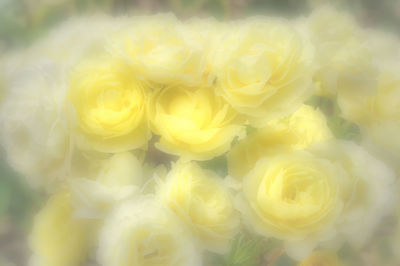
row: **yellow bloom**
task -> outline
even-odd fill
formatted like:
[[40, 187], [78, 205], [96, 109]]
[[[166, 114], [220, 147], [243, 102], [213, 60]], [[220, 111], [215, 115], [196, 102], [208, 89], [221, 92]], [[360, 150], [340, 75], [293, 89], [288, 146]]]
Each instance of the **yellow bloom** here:
[[202, 245], [207, 249], [217, 252], [225, 252], [238, 229], [239, 222], [239, 218], [234, 210], [230, 195], [221, 178], [211, 171], [201, 169], [196, 163], [186, 163], [178, 162], [167, 176], [165, 183], [161, 184], [158, 190], [158, 194], [166, 205], [193, 230], [195, 236], [199, 238]]
[[100, 263], [104, 266], [132, 266], [136, 265], [149, 266], [154, 265], [177, 266], [185, 266], [190, 265], [197, 266], [202, 265], [200, 255], [196, 249], [193, 240], [183, 226], [177, 221], [175, 216], [160, 203], [150, 196], [144, 196], [126, 202], [116, 208], [106, 220], [103, 228], [100, 234], [98, 257]]
[[142, 174], [141, 165], [137, 158], [133, 154], [128, 152], [121, 153], [115, 154], [104, 163], [101, 170], [99, 175], [96, 179], [98, 182], [109, 187], [120, 187], [130, 185], [141, 186], [143, 180]]
[[288, 151], [304, 149], [313, 143], [326, 140], [332, 138], [332, 134], [327, 126], [324, 114], [319, 110], [307, 105], [303, 105], [294, 113], [284, 118], [270, 121], [265, 128], [261, 129], [244, 139], [240, 141], [232, 148], [228, 155], [228, 164], [229, 174], [237, 180], [241, 180], [255, 165], [260, 158], [267, 156], [273, 156], [277, 153], [283, 150]]
[[203, 77], [207, 85], [212, 85], [215, 78], [212, 74], [214, 67], [215, 56], [215, 52], [220, 44], [225, 32], [229, 29], [229, 25], [225, 23], [218, 22], [217, 20], [209, 18], [210, 19], [202, 19], [194, 18], [185, 22], [186, 33], [189, 38], [200, 44], [203, 48], [204, 58], [205, 62], [205, 66]]
[[245, 222], [258, 233], [266, 237], [274, 237], [284, 240], [288, 252], [292, 257], [300, 258], [308, 254], [319, 241], [329, 239], [334, 233], [334, 225], [342, 207], [343, 203], [340, 196], [341, 182], [348, 177], [342, 168], [331, 162], [317, 157], [303, 151], [297, 151], [290, 154], [278, 155], [274, 157], [260, 159], [252, 171], [244, 177], [242, 191], [238, 197], [237, 206], [242, 213]]
[[92, 242], [93, 223], [89, 220], [78, 218], [74, 216], [74, 210], [71, 205], [69, 192], [62, 191], [51, 197], [43, 209], [39, 212], [35, 218], [31, 239], [31, 246], [33, 250], [33, 265], [48, 266], [77, 266], [85, 260], [93, 243]]
[[312, 253], [309, 257], [299, 263], [299, 266], [317, 266], [315, 265], [322, 266], [342, 266], [344, 265], [335, 253], [327, 251], [317, 251]]
[[376, 86], [377, 70], [377, 66], [369, 47], [365, 33], [359, 28], [354, 18], [347, 14], [328, 7], [317, 9], [310, 17], [305, 26], [315, 47], [315, 62], [317, 66], [317, 70], [314, 76], [314, 80], [319, 88], [321, 94], [351, 93], [362, 91], [365, 93], [374, 91]]
[[73, 116], [76, 120], [76, 125], [78, 133], [78, 140], [84, 148], [91, 149], [103, 152], [118, 152], [125, 151], [144, 146], [149, 138], [150, 134], [147, 126], [146, 115], [146, 111], [147, 91], [139, 77], [132, 70], [129, 66], [118, 61], [106, 58], [101, 58], [96, 60], [90, 60], [79, 65], [72, 75], [68, 95], [68, 99], [74, 109]]
[[352, 244], [357, 248], [362, 248], [374, 233], [384, 217], [391, 213], [396, 202], [395, 177], [394, 172], [383, 163], [372, 156], [364, 149], [355, 143], [346, 141], [333, 140], [328, 142], [319, 143], [310, 147], [308, 151], [317, 157], [340, 165], [347, 172], [347, 184], [341, 187], [341, 197], [344, 203], [344, 207], [341, 213], [336, 227], [337, 235], [336, 241], [347, 241]]
[[80, 216], [94, 218], [104, 218], [112, 207], [121, 202], [137, 195], [142, 182], [142, 170], [139, 161], [129, 152], [115, 154], [103, 162], [98, 174], [93, 180], [85, 178], [75, 178], [68, 181], [71, 186], [72, 197], [78, 213]]
[[351, 142], [332, 140], [314, 144], [305, 151], [296, 151], [291, 153], [260, 159], [252, 171], [244, 177], [241, 195], [238, 198], [238, 208], [243, 213], [246, 222], [254, 228], [256, 232], [265, 236], [272, 236], [285, 241], [286, 250], [291, 257], [302, 258], [322, 241], [329, 245], [335, 246], [347, 241], [357, 248], [362, 247], [371, 236], [383, 218], [392, 211], [395, 194], [393, 187], [395, 176], [393, 171], [372, 156], [361, 147]]
[[117, 34], [111, 42], [111, 47], [112, 53], [122, 59], [126, 60], [131, 65], [148, 80], [157, 84], [170, 84], [181, 83], [192, 86], [200, 84], [203, 80], [203, 76], [205, 69], [205, 59], [202, 45], [176, 18], [171, 15], [159, 15], [150, 17], [139, 17], [133, 20], [132, 26], [128, 27]]
[[254, 169], [247, 175], [243, 181], [243, 195], [246, 200], [251, 206], [251, 215], [249, 218], [254, 225], [256, 230], [260, 231], [264, 234], [285, 238], [297, 238], [318, 230], [329, 222], [335, 212], [341, 205], [338, 192], [339, 186], [336, 180], [338, 174], [344, 175], [335, 166], [327, 161], [319, 159], [305, 152], [298, 151], [290, 155], [280, 155], [270, 159], [264, 158], [259, 161]]
[[70, 19], [51, 32], [47, 37], [37, 41], [33, 46], [21, 51], [15, 51], [2, 58], [1, 64], [0, 87], [4, 86], [6, 91], [0, 113], [1, 141], [6, 151], [8, 161], [15, 170], [23, 174], [32, 185], [54, 189], [58, 184], [60, 180], [80, 174], [89, 168], [90, 160], [77, 149], [70, 140], [70, 131], [67, 125], [64, 107], [65, 95], [68, 88], [68, 79], [65, 75], [70, 72], [70, 67], [76, 65], [83, 56], [91, 53], [95, 54], [103, 48], [105, 37], [111, 32], [125, 23], [125, 19], [117, 19], [105, 16], [91, 16]]
[[287, 115], [297, 109], [313, 92], [311, 84], [312, 72], [312, 52], [311, 47], [294, 28], [284, 21], [260, 19], [248, 20], [237, 25], [232, 25], [232, 29], [226, 33], [215, 56], [216, 92], [221, 95], [238, 111], [248, 116], [250, 122], [257, 127], [265, 125], [267, 121]]
[[160, 150], [190, 159], [205, 160], [218, 156], [229, 150], [232, 140], [240, 133], [241, 127], [235, 122], [236, 114], [223, 99], [214, 95], [212, 90], [208, 88], [189, 89], [183, 86], [174, 86], [155, 91], [149, 104], [149, 116], [151, 120], [153, 131], [161, 136], [160, 140], [156, 145]]
[[396, 168], [400, 161], [400, 139], [397, 137], [400, 133], [400, 79], [398, 76], [399, 63], [382, 65], [378, 80], [378, 84], [377, 91], [373, 94], [358, 93], [357, 96], [341, 94], [338, 98], [338, 102], [343, 112], [343, 116], [359, 125], [364, 138], [364, 143], [374, 151]]
[[400, 123], [400, 79], [398, 76], [398, 70], [399, 64], [385, 66], [380, 73], [378, 81], [378, 87], [376, 93], [372, 94], [359, 94], [357, 99], [352, 98], [345, 95], [339, 95], [338, 101], [345, 117], [363, 126], [367, 126], [376, 123], [391, 121], [396, 123]]
[[400, 55], [400, 42], [397, 37], [384, 32], [375, 31], [371, 31], [370, 44], [372, 52], [379, 63], [379, 69], [377, 83], [377, 89], [372, 93], [366, 93], [362, 91], [350, 94], [346, 93], [342, 93], [338, 94], [338, 102], [345, 118], [354, 122], [359, 125], [363, 136], [363, 143], [369, 150], [385, 160], [389, 164], [394, 168], [397, 168], [400, 162], [400, 139], [397, 137], [400, 133], [400, 81], [398, 74]]
[[400, 134], [400, 81], [398, 74], [400, 55], [400, 41], [396, 37], [384, 32], [372, 31], [369, 43], [373, 54], [379, 64], [379, 69], [377, 81], [377, 89], [372, 93], [366, 93], [362, 90], [351, 94], [347, 93], [342, 93], [338, 94], [338, 103], [345, 118], [354, 122], [359, 125], [363, 136], [363, 144], [372, 152], [382, 158], [394, 168], [398, 167], [400, 160], [400, 140], [397, 136]]

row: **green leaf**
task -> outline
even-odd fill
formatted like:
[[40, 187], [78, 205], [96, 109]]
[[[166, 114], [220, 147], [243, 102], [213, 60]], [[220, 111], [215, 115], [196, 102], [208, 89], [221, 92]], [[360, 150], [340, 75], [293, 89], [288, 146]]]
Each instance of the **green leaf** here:
[[358, 142], [361, 140], [361, 133], [359, 127], [354, 123], [343, 118], [341, 111], [339, 107], [335, 98], [329, 97], [317, 96], [313, 96], [305, 102], [307, 104], [319, 108], [325, 115], [327, 119], [327, 123], [332, 132], [335, 137], [339, 139], [352, 140]]
[[268, 242], [263, 237], [254, 236], [244, 233], [239, 233], [233, 242], [231, 249], [228, 254], [224, 257], [222, 265], [227, 266], [253, 266], [260, 265], [262, 258], [262, 256], [267, 249], [271, 248], [272, 241]]
[[225, 154], [218, 157], [216, 157], [211, 160], [199, 162], [199, 165], [203, 168], [211, 170], [217, 173], [219, 176], [224, 177], [228, 174], [227, 159]]

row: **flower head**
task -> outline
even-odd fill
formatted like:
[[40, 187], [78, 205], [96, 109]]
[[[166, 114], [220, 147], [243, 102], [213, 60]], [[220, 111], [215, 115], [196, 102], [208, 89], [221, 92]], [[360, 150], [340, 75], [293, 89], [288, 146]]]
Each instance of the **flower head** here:
[[145, 146], [150, 135], [146, 119], [146, 112], [147, 90], [140, 78], [133, 71], [130, 67], [120, 61], [107, 58], [101, 58], [102, 59], [89, 60], [80, 64], [73, 72], [71, 78], [70, 87], [68, 93], [68, 99], [73, 108], [71, 113], [73, 123], [78, 133], [78, 140], [83, 148], [104, 152], [119, 152], [126, 151]]
[[239, 25], [231, 25], [232, 29], [226, 32], [220, 46], [216, 52], [214, 72], [216, 79], [216, 92], [222, 96], [239, 112], [247, 115], [250, 123], [257, 127], [265, 125], [269, 120], [282, 117], [289, 114], [298, 108], [304, 100], [312, 94], [311, 78], [312, 74], [312, 51], [311, 47], [294, 28], [284, 21], [261, 19], [248, 20]]
[[140, 265], [144, 266], [157, 265], [174, 266], [201, 265], [201, 261], [198, 253], [190, 236], [176, 219], [176, 217], [151, 196], [143, 196], [126, 202], [116, 208], [107, 219], [100, 235], [98, 257], [100, 264], [106, 266], [129, 266]]
[[225, 252], [238, 229], [239, 222], [239, 218], [234, 209], [231, 197], [227, 188], [223, 183], [221, 177], [210, 171], [201, 169], [197, 164], [178, 162], [167, 176], [165, 183], [159, 187], [158, 193], [164, 203], [192, 229], [204, 247], [217, 252]]
[[156, 144], [158, 148], [168, 153], [178, 155], [187, 159], [206, 160], [222, 154], [229, 149], [232, 141], [240, 132], [242, 128], [238, 122], [236, 113], [231, 108], [222, 98], [214, 95], [212, 89], [206, 88], [189, 89], [183, 86], [171, 86], [153, 93], [149, 106], [149, 115], [153, 132], [161, 136], [160, 141]]

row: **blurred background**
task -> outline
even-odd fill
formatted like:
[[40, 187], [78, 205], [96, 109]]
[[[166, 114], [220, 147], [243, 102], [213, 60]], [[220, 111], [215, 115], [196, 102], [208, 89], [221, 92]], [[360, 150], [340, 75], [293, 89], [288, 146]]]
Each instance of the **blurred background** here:
[[244, 17], [253, 14], [277, 14], [287, 17], [296, 16], [309, 13], [309, 9], [328, 3], [350, 10], [366, 25], [382, 24], [386, 28], [400, 32], [400, 0], [394, 0], [0, 0], [0, 51], [27, 45], [35, 39], [45, 34], [48, 29], [55, 26], [63, 20], [71, 15], [104, 12], [109, 14], [120, 15], [143, 13], [163, 12], [167, 11], [172, 12], [182, 18], [193, 16], [213, 16], [222, 20]]
[[[308, 14], [313, 8], [329, 3], [348, 10], [356, 16], [362, 25], [381, 27], [400, 34], [400, 0], [334, 0], [330, 1], [316, 0], [0, 0], [0, 54], [4, 54], [11, 49], [22, 49], [42, 36], [46, 35], [47, 31], [56, 26], [69, 16], [99, 13], [106, 13], [116, 15], [128, 15], [161, 12], [172, 12], [182, 19], [193, 16], [213, 16], [220, 20], [228, 20], [256, 14], [272, 14], [290, 18]], [[33, 215], [40, 207], [44, 198], [41, 192], [30, 189], [21, 177], [10, 169], [4, 159], [4, 153], [0, 153], [0, 266], [24, 266], [28, 255], [25, 237], [31, 226]]]

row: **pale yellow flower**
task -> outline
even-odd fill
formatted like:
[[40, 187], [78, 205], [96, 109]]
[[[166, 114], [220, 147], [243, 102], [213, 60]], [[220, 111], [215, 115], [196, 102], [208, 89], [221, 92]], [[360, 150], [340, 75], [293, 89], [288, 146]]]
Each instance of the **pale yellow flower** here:
[[372, 152], [376, 153], [383, 158], [395, 168], [400, 163], [400, 139], [397, 137], [400, 133], [400, 79], [398, 75], [399, 63], [386, 63], [381, 69], [378, 80], [378, 85], [376, 93], [372, 94], [364, 94], [360, 93], [355, 97], [351, 95], [339, 95], [338, 102], [345, 118], [354, 122], [359, 125], [363, 136], [364, 144], [370, 148]]
[[36, 266], [77, 266], [84, 261], [89, 253], [90, 249], [94, 243], [94, 237], [93, 233], [96, 226], [91, 220], [78, 218], [74, 216], [74, 209], [71, 204], [70, 193], [66, 191], [61, 191], [51, 197], [43, 209], [36, 215], [30, 239], [31, 247], [33, 251], [32, 265]]
[[396, 123], [400, 123], [400, 78], [397, 76], [399, 64], [394, 65], [386, 65], [379, 75], [377, 91], [373, 94], [359, 94], [356, 99], [342, 95], [339, 96], [338, 101], [345, 117], [350, 120], [354, 121], [362, 126], [368, 126], [377, 123], [389, 121]]
[[354, 18], [345, 12], [339, 11], [329, 7], [325, 7], [316, 10], [312, 13], [305, 25], [307, 31], [311, 40], [315, 47], [315, 63], [317, 70], [314, 76], [314, 81], [319, 89], [320, 94], [352, 93], [361, 91], [364, 93], [375, 91], [376, 85], [377, 71], [378, 69], [365, 34], [357, 24]]
[[284, 21], [260, 18], [243, 21], [231, 25], [231, 29], [225, 32], [218, 49], [215, 54], [214, 73], [216, 80], [216, 92], [222, 96], [238, 111], [248, 116], [250, 123], [257, 127], [265, 125], [269, 120], [279, 118], [289, 114], [294, 111], [314, 92], [311, 85], [313, 68], [312, 64], [313, 56], [311, 45], [288, 23]]
[[195, 235], [200, 241], [203, 247], [213, 251], [222, 253], [228, 250], [230, 242], [238, 230], [239, 222], [239, 218], [235, 211], [229, 191], [222, 181], [222, 178], [218, 176], [212, 171], [202, 169], [196, 164], [192, 162], [188, 163], [178, 162], [174, 166], [158, 189], [158, 194], [163, 202], [180, 218], [191, 228]]
[[77, 134], [77, 141], [82, 148], [104, 152], [119, 152], [126, 151], [145, 146], [150, 135], [147, 123], [146, 106], [148, 92], [142, 81], [128, 65], [116, 60], [108, 58], [98, 58], [82, 62], [72, 73], [68, 95], [68, 100], [72, 107], [70, 111], [72, 126], [76, 128]]
[[286, 251], [295, 258], [305, 258], [320, 241], [329, 239], [335, 234], [334, 225], [343, 207], [343, 201], [341, 197], [342, 183], [348, 178], [346, 172], [339, 166], [329, 161], [318, 157], [304, 151], [296, 151], [289, 154], [278, 155], [270, 158], [265, 157], [259, 160], [253, 170], [246, 175], [243, 180], [242, 192], [238, 196], [237, 206], [242, 213], [245, 223], [258, 233], [266, 237], [274, 237], [285, 241]]
[[238, 142], [231, 150], [228, 155], [228, 167], [230, 176], [239, 181], [252, 169], [260, 158], [267, 156], [273, 156], [283, 150], [288, 151], [303, 149], [316, 142], [323, 141], [332, 138], [332, 134], [327, 125], [325, 116], [321, 111], [308, 105], [303, 105], [294, 113], [286, 117], [271, 121], [265, 127], [250, 135], [246, 138]]
[[215, 76], [212, 73], [214, 68], [215, 62], [215, 54], [225, 33], [225, 32], [229, 30], [229, 24], [223, 23], [211, 18], [205, 19], [193, 18], [185, 22], [184, 26], [189, 39], [190, 38], [194, 41], [199, 43], [203, 48], [204, 57], [205, 63], [205, 67], [203, 77], [203, 82], [211, 86], [215, 80]]
[[400, 81], [398, 74], [400, 55], [400, 42], [398, 38], [388, 33], [374, 30], [369, 32], [371, 34], [369, 43], [373, 54], [377, 61], [379, 67], [377, 89], [372, 93], [365, 93], [361, 91], [351, 94], [342, 93], [338, 94], [338, 102], [345, 118], [355, 123], [360, 127], [363, 138], [363, 143], [370, 151], [383, 159], [394, 168], [398, 167], [400, 160], [400, 141], [397, 137], [400, 133]]
[[184, 86], [171, 86], [154, 92], [151, 100], [149, 104], [149, 117], [151, 121], [153, 132], [161, 136], [160, 141], [156, 143], [156, 147], [165, 152], [180, 156], [186, 159], [207, 160], [222, 154], [229, 150], [232, 141], [240, 132], [242, 128], [238, 123], [236, 114], [226, 102], [221, 98], [214, 95], [212, 89], [206, 88], [189, 89]]
[[385, 32], [375, 30], [370, 32], [369, 44], [372, 52], [377, 61], [379, 68], [377, 83], [377, 89], [372, 93], [366, 93], [362, 90], [351, 94], [347, 93], [338, 93], [338, 103], [345, 118], [355, 123], [360, 127], [363, 138], [363, 143], [370, 151], [383, 159], [394, 168], [398, 167], [400, 160], [400, 141], [397, 137], [400, 133], [400, 81], [398, 74], [400, 55], [400, 42], [397, 37]]
[[296, 151], [289, 154], [278, 155], [260, 159], [252, 171], [244, 177], [242, 191], [238, 198], [238, 208], [243, 213], [245, 220], [256, 232], [267, 237], [272, 236], [285, 241], [286, 250], [290, 256], [298, 259], [306, 257], [317, 245], [340, 246], [345, 240], [356, 248], [361, 248], [371, 237], [384, 217], [392, 211], [396, 196], [394, 188], [395, 174], [384, 164], [372, 156], [360, 146], [351, 142], [334, 140], [314, 144], [304, 151]]
[[2, 58], [1, 67], [1, 78], [4, 83], [0, 85], [4, 97], [0, 111], [1, 141], [5, 149], [8, 162], [18, 172], [23, 174], [30, 184], [53, 190], [58, 186], [60, 182], [71, 176], [86, 175], [92, 163], [91, 156], [84, 155], [74, 144], [70, 137], [70, 129], [68, 125], [64, 108], [65, 95], [68, 88], [68, 75], [71, 66], [75, 65], [85, 55], [89, 53], [96, 53], [103, 48], [105, 39], [108, 33], [119, 27], [124, 23], [124, 19], [116, 19], [104, 16], [90, 16], [70, 19], [52, 31], [44, 38], [39, 40], [32, 46], [22, 51], [18, 50], [8, 53], [6, 57]]
[[111, 53], [119, 58], [125, 60], [130, 64], [142, 75], [148, 80], [156, 84], [172, 84], [181, 83], [192, 86], [202, 83], [206, 63], [202, 43], [197, 40], [173, 15], [155, 15], [157, 16], [138, 17], [133, 20], [131, 25], [123, 29], [111, 39]]
[[341, 193], [344, 205], [336, 226], [337, 237], [334, 241], [340, 242], [345, 241], [352, 244], [356, 248], [362, 248], [374, 233], [384, 217], [393, 212], [396, 201], [397, 191], [395, 185], [395, 173], [382, 162], [371, 155], [362, 147], [352, 142], [333, 140], [332, 141], [316, 144], [310, 147], [309, 151], [317, 157], [323, 159], [333, 162], [341, 166], [347, 173], [349, 184], [341, 187]]
[[138, 195], [142, 184], [143, 175], [140, 163], [134, 155], [128, 152], [123, 153], [118, 153], [103, 161], [100, 168], [95, 176], [90, 176], [86, 178], [74, 178], [69, 180], [69, 184], [72, 192], [72, 197], [73, 203], [76, 209], [76, 213], [81, 217], [96, 218], [104, 218], [114, 206], [122, 202]]
[[99, 242], [98, 259], [102, 266], [132, 266], [136, 265], [145, 266], [157, 265], [174, 266], [202, 266], [200, 254], [194, 245], [194, 241], [186, 230], [169, 210], [151, 196], [142, 196], [126, 202], [116, 208], [106, 220], [103, 228], [100, 234]]

